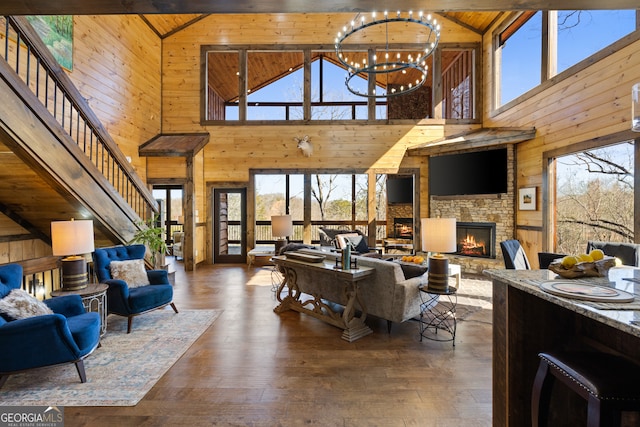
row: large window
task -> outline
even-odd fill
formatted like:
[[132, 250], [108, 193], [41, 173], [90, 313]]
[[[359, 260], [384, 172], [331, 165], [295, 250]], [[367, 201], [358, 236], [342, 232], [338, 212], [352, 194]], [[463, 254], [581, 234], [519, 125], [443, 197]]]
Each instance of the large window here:
[[635, 10], [570, 10], [572, 11], [524, 12], [516, 16], [504, 27], [495, 34], [495, 63], [497, 71], [494, 75], [496, 88], [496, 94], [494, 104], [496, 108], [504, 105], [534, 88], [543, 82], [577, 64], [634, 31], [638, 28]]
[[[480, 45], [466, 48], [436, 50], [435, 55], [443, 55], [441, 61], [435, 61], [432, 55], [427, 58], [428, 75], [426, 84], [409, 94], [390, 97], [363, 97], [350, 92], [344, 83], [348, 73], [332, 51], [320, 50], [312, 46], [306, 47], [267, 46], [237, 47], [232, 48], [213, 46], [203, 48], [206, 70], [203, 81], [203, 124], [225, 123], [260, 124], [279, 121], [313, 121], [333, 123], [337, 120], [419, 120], [427, 118], [474, 119], [477, 111], [475, 90], [478, 86], [475, 62]], [[366, 75], [357, 75], [350, 80], [351, 88], [367, 93], [370, 84], [375, 87], [375, 94], [379, 96], [414, 83], [420, 77], [414, 69], [404, 73], [381, 73], [370, 83]], [[419, 46], [411, 44], [394, 47], [390, 54], [403, 56], [414, 55]], [[348, 52], [363, 57], [379, 54], [374, 46]], [[434, 81], [434, 64], [442, 64], [442, 85]], [[433, 92], [435, 87], [442, 87], [443, 94]], [[441, 108], [433, 103], [442, 98]]]
[[557, 24], [557, 36], [558, 40], [557, 49], [557, 72], [561, 72], [625, 36], [636, 29], [636, 10], [581, 10], [579, 11], [558, 11]]
[[541, 83], [542, 43], [542, 11], [534, 14], [524, 14], [499, 36], [500, 50], [500, 105], [503, 105]]
[[586, 241], [591, 240], [618, 242], [634, 242], [634, 142], [630, 141], [609, 146], [583, 151], [560, 157], [555, 160], [556, 184], [555, 204], [556, 220], [556, 237], [555, 248], [556, 252], [571, 254], [580, 254], [586, 250]]
[[[356, 229], [368, 235], [370, 223], [376, 226], [376, 240], [380, 241], [393, 234], [393, 230], [388, 228], [387, 215], [412, 217], [415, 208], [412, 199], [404, 204], [387, 202], [387, 174], [375, 174], [374, 188], [369, 188], [369, 173], [332, 173], [281, 174], [277, 173], [258, 173], [254, 174], [255, 198], [255, 234], [256, 244], [267, 244], [273, 242], [270, 219], [272, 215], [291, 214], [294, 224], [294, 231], [289, 240], [302, 243], [306, 231], [310, 230], [310, 238], [313, 243], [319, 243], [319, 227], [324, 226], [351, 229]], [[375, 200], [373, 211], [369, 212], [369, 197]], [[413, 190], [413, 183], [406, 189], [410, 194]], [[388, 213], [392, 203], [394, 212]], [[305, 195], [305, 181], [308, 191]], [[305, 219], [305, 213], [310, 216]]]

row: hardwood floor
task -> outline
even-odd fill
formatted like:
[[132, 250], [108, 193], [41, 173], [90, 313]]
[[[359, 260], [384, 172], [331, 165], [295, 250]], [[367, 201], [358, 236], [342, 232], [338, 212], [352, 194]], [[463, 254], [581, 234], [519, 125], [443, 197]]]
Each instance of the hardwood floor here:
[[180, 262], [176, 269], [175, 302], [178, 309], [197, 308], [212, 308], [225, 310], [218, 319], [135, 407], [65, 407], [65, 426], [299, 426], [491, 426], [491, 311], [483, 309], [458, 324], [455, 350], [450, 342], [419, 341], [418, 323], [394, 324], [391, 335], [386, 332], [386, 322], [369, 316], [367, 322], [375, 332], [351, 344], [341, 339], [341, 330], [310, 317], [294, 312], [275, 314], [272, 310], [276, 304], [268, 271], [260, 267], [248, 269], [245, 265], [199, 266], [195, 273], [185, 273]]

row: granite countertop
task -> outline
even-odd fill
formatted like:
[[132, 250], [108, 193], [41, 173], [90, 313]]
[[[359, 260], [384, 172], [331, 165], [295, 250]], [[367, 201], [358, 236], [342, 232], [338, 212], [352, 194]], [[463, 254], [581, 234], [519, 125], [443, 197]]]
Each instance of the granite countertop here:
[[[585, 316], [640, 338], [640, 326], [630, 323], [635, 321], [640, 322], [640, 269], [632, 267], [613, 267], [609, 272], [608, 277], [598, 277], [575, 279], [570, 279], [579, 283], [593, 284], [615, 288], [635, 295], [635, 300], [625, 307], [625, 303], [617, 303], [615, 307], [624, 307], [630, 309], [598, 309], [591, 306], [589, 302], [557, 296], [541, 289], [539, 284], [552, 280], [567, 280], [548, 270], [509, 270], [501, 269], [485, 270], [484, 274], [490, 277], [493, 281], [498, 281]], [[623, 280], [624, 278], [630, 278], [636, 281]]]

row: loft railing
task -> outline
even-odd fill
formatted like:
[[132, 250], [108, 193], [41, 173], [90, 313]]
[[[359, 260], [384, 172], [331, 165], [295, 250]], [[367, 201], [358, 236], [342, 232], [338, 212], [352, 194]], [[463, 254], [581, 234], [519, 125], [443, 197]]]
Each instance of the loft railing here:
[[157, 205], [151, 193], [136, 173], [80, 93], [46, 47], [33, 28], [24, 17], [8, 17], [0, 17], [0, 39], [4, 46], [0, 48], [0, 54], [25, 83], [94, 165], [124, 199], [140, 218], [148, 218], [152, 212], [157, 212]]

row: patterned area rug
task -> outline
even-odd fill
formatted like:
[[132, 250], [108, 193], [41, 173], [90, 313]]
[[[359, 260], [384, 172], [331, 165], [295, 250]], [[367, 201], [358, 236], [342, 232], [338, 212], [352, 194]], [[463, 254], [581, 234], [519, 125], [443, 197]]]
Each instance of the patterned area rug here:
[[107, 332], [102, 339], [102, 345], [85, 359], [87, 382], [81, 383], [74, 364], [69, 364], [33, 370], [11, 376], [0, 390], [0, 405], [92, 406], [135, 406], [164, 374], [172, 366], [221, 314], [222, 310], [182, 310], [177, 314], [169, 307], [134, 318], [131, 334], [126, 334], [127, 318], [109, 315]]

